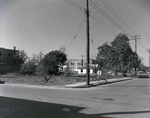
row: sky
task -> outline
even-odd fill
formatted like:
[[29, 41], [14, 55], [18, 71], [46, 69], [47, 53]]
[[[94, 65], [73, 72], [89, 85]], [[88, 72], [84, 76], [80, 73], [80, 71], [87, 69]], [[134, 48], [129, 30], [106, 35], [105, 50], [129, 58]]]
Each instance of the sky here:
[[[72, 1], [76, 3], [81, 6], [81, 9], [76, 9], [80, 7], [75, 7], [67, 3], [67, 0], [4, 0], [0, 0], [0, 47], [11, 49], [16, 45], [16, 49], [25, 51], [29, 57], [32, 57], [32, 54], [37, 54], [41, 51], [45, 54], [53, 50], [59, 50], [61, 46], [66, 46], [66, 51], [69, 59], [81, 59], [83, 54], [86, 59], [86, 16], [82, 8], [86, 8], [86, 0], [72, 0]], [[89, 8], [90, 12], [90, 35], [91, 39], [90, 48], [90, 52], [91, 58], [96, 57], [98, 50], [96, 49], [105, 42], [109, 43], [120, 33], [125, 33], [131, 39], [135, 35], [140, 35], [140, 39], [137, 39], [137, 52], [142, 61], [145, 65], [149, 65], [149, 54], [147, 50], [150, 48], [150, 0], [90, 0]], [[135, 50], [135, 40], [130, 40], [130, 44], [134, 52]], [[95, 9], [99, 8], [103, 10], [103, 12], [101, 12]], [[71, 0], [68, 0], [70, 2]]]

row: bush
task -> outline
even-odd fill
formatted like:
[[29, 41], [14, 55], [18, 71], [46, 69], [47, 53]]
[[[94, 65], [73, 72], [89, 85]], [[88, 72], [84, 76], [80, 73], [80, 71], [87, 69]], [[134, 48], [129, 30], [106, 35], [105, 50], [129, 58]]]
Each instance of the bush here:
[[21, 73], [24, 74], [34, 74], [36, 70], [36, 64], [35, 66], [34, 62], [30, 61], [29, 62], [22, 64], [21, 69]]
[[36, 74], [39, 75], [46, 75], [44, 68], [44, 66], [40, 63], [36, 68]]

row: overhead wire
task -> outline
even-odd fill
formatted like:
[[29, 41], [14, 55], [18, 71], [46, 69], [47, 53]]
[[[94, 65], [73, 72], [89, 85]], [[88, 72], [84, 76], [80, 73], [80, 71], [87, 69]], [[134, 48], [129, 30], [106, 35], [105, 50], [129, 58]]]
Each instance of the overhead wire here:
[[[115, 15], [113, 16], [117, 16], [116, 17], [127, 29], [135, 35], [137, 34], [124, 20], [117, 14], [113, 8], [109, 5], [107, 1], [103, 2], [103, 0], [100, 1], [105, 5], [103, 6], [105, 6]], [[145, 49], [145, 47], [148, 47], [144, 45], [146, 44], [140, 41], [138, 41], [143, 48], [143, 44]]]
[[125, 33], [128, 33], [125, 31], [126, 30], [122, 28], [120, 24], [116, 21], [115, 20], [115, 19], [111, 17], [106, 13], [105, 13], [103, 9], [98, 6], [100, 6], [99, 3], [95, 2], [95, 3], [92, 1], [90, 1], [90, 5], [95, 9], [102, 15], [110, 22], [120, 30]]
[[68, 51], [68, 50], [77, 36], [83, 25], [86, 20], [85, 18], [77, 32], [73, 38], [66, 51]]
[[136, 35], [135, 31], [121, 18], [117, 13], [118, 12], [114, 12], [116, 11], [109, 5], [107, 1], [103, 2], [103, 0], [100, 1], [105, 5], [103, 6], [105, 6], [111, 11], [122, 24], [124, 24], [124, 26], [134, 34]]
[[[82, 6], [75, 2], [71, 0], [62, 0], [65, 2], [75, 8], [84, 13], [86, 12], [86, 9]], [[101, 25], [105, 28], [111, 32], [116, 35], [118, 33], [114, 33], [114, 31], [110, 30], [107, 26], [106, 28], [106, 24], [101, 20], [94, 15], [90, 13], [90, 17], [99, 24]], [[109, 25], [109, 27], [110, 27], [110, 26]]]
[[86, 9], [85, 11], [85, 8], [71, 0], [62, 0], [65, 2], [75, 8], [84, 13], [85, 13]]
[[91, 30], [91, 40], [92, 46], [94, 53], [95, 58], [96, 57], [96, 53], [93, 41], [92, 32]]
[[[109, 26], [104, 22], [96, 16], [92, 14], [90, 14], [90, 17], [95, 21], [106, 29], [108, 30], [115, 35], [117, 34], [113, 28]], [[112, 29], [113, 29], [113, 30], [112, 31]]]
[[[90, 1], [91, 6], [93, 7], [101, 14], [109, 21], [113, 24], [119, 29], [123, 32], [127, 33], [123, 27], [122, 29], [122, 27], [115, 19], [111, 17], [106, 13], [105, 13], [104, 9], [98, 7], [100, 6], [98, 2], [95, 1], [95, 3], [92, 1]], [[105, 3], [101, 0], [104, 5], [118, 18], [121, 23], [122, 21], [122, 24], [124, 24], [126, 28], [132, 32], [133, 34], [137, 34], [126, 22], [122, 20], [122, 18], [114, 11], [116, 10], [113, 10], [111, 6], [105, 1]], [[67, 3], [73, 7], [84, 13], [86, 12], [86, 9], [82, 6], [75, 2], [71, 0], [62, 0]], [[98, 23], [106, 28], [104, 25], [104, 22], [103, 22], [95, 16], [92, 14], [90, 14], [90, 17]], [[140, 41], [138, 41], [140, 45], [144, 48], [146, 47], [144, 43]], [[110, 30], [108, 27], [107, 29], [110, 31]], [[115, 33], [111, 31], [114, 35]]]

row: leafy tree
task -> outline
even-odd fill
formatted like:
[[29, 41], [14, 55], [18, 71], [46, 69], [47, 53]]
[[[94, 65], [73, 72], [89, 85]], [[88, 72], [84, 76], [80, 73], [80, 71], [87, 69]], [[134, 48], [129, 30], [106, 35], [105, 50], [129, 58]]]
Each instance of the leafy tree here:
[[45, 55], [43, 59], [41, 60], [40, 64], [42, 64], [44, 72], [44, 73], [48, 75], [49, 76], [45, 78], [47, 82], [53, 74], [58, 74], [59, 70], [60, 67], [64, 64], [67, 59], [65, 54], [63, 52], [56, 50], [54, 51], [52, 51]]
[[15, 54], [14, 57], [13, 64], [16, 65], [21, 65], [26, 62], [26, 61], [28, 57], [24, 50], [19, 50], [17, 54], [16, 52], [16, 56]]
[[105, 70], [107, 71], [107, 70], [111, 69], [115, 71], [115, 72], [117, 76], [117, 72], [122, 72], [125, 77], [126, 72], [134, 68], [137, 68], [140, 64], [141, 62], [138, 56], [135, 52], [133, 52], [129, 43], [129, 39], [126, 34], [121, 34], [121, 33], [116, 36], [116, 37], [111, 43], [111, 45], [108, 45], [108, 43], [105, 43], [101, 46], [99, 46], [98, 51], [97, 59], [101, 68], [102, 72]]
[[19, 53], [19, 57], [23, 62], [24, 64], [28, 58], [28, 57], [24, 50], [20, 50]]
[[130, 66], [129, 64], [130, 71], [133, 67], [135, 70], [135, 76], [137, 73], [136, 72], [136, 68], [139, 68], [141, 64], [141, 61], [138, 56], [137, 53], [133, 52], [129, 57], [129, 62]]
[[145, 66], [142, 62], [139, 67], [140, 70], [144, 72], [147, 72], [149, 69], [149, 67]]
[[98, 53], [96, 59], [98, 63], [100, 69], [102, 70], [102, 74], [105, 74], [107, 70], [108, 71], [110, 69], [111, 65], [111, 47], [107, 42], [105, 43], [101, 46], [98, 47]]
[[116, 67], [116, 71], [118, 71], [118, 70], [122, 72], [125, 77], [125, 74], [127, 71], [132, 69], [133, 68], [137, 68], [139, 66], [140, 62], [138, 55], [134, 52], [133, 52], [129, 43], [129, 39], [126, 34], [120, 34], [122, 33], [118, 34], [114, 40], [114, 41], [111, 42], [112, 51], [111, 52], [112, 61], [112, 65]]

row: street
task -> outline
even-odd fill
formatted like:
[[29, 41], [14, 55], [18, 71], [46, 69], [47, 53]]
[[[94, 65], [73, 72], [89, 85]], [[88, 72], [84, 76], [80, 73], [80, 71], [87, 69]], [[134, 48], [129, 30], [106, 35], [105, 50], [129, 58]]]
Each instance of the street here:
[[8, 85], [4, 85], [0, 84], [0, 118], [149, 118], [150, 114], [150, 78], [135, 78], [132, 80], [124, 81], [116, 83], [89, 88], [48, 88], [28, 87]]

